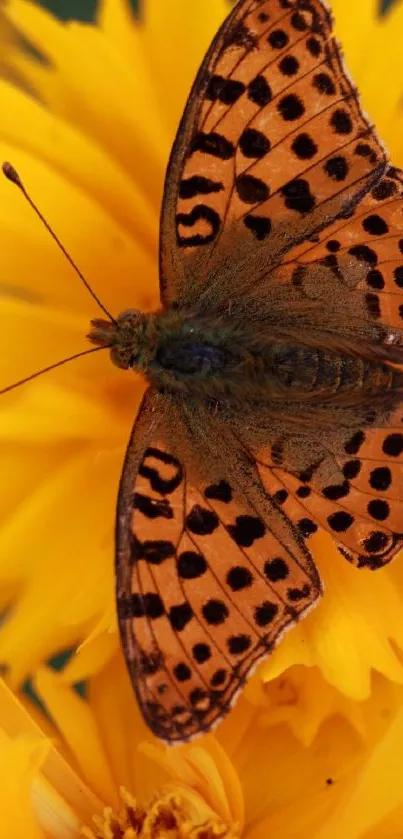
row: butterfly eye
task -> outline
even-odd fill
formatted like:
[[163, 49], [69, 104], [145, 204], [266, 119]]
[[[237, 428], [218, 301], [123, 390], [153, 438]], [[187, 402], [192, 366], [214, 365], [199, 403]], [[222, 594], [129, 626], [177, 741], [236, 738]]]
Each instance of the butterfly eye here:
[[132, 353], [133, 348], [131, 345], [119, 342], [111, 348], [110, 355], [113, 364], [120, 369], [127, 370], [134, 366], [136, 356]]

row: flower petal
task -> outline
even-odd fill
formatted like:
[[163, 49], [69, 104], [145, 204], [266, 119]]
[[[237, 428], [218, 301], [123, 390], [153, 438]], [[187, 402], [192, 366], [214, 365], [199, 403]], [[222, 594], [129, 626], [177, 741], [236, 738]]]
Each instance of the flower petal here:
[[[150, 252], [155, 253], [157, 242], [157, 231], [155, 207], [145, 192], [138, 187], [135, 180], [130, 178], [118, 160], [114, 160], [100, 145], [77, 126], [52, 113], [39, 102], [1, 79], [0, 84], [0, 106], [3, 113], [0, 132], [1, 140], [11, 146], [10, 158], [13, 162], [18, 148], [25, 151], [48, 165], [90, 196], [102, 207], [108, 211], [117, 224], [131, 236], [137, 236]], [[54, 81], [56, 76], [22, 52], [14, 62], [29, 75], [31, 83], [44, 75]], [[38, 202], [42, 197], [42, 189], [37, 195]], [[31, 130], [26, 131], [27, 124]], [[21, 172], [26, 181], [25, 173]]]
[[[112, 547], [114, 520], [115, 493], [121, 466], [121, 458], [112, 453], [102, 456], [78, 455], [59, 470], [52, 479], [48, 478], [3, 527], [0, 537], [0, 574], [2, 580], [25, 581], [20, 597], [2, 630], [0, 637], [0, 659], [13, 664], [12, 676], [15, 684], [40, 661], [47, 658], [56, 650], [71, 645], [92, 622], [97, 622], [104, 609], [108, 608], [113, 588]], [[49, 538], [49, 526], [57, 538], [57, 547]], [[35, 575], [31, 573], [32, 556], [35, 556]], [[83, 562], [85, 556], [91, 557], [91, 561]], [[77, 501], [79, 491], [83, 502]], [[85, 506], [85, 518], [81, 513]]]
[[[32, 196], [40, 196], [41, 211], [55, 231], [84, 274], [94, 286], [94, 290], [107, 306], [113, 289], [114, 314], [136, 304], [148, 308], [157, 289], [156, 266], [138, 238], [137, 242], [118, 225], [101, 205], [69, 180], [30, 154], [2, 141], [0, 132], [0, 155], [2, 159], [12, 159]], [[29, 206], [23, 204], [20, 192], [4, 178], [0, 182], [0, 243], [4, 252], [3, 272], [9, 286], [24, 290], [27, 298], [42, 302], [49, 306], [68, 308], [87, 317], [88, 321], [99, 314], [96, 304], [73, 271], [70, 265], [50, 240], [49, 234], [43, 229]], [[119, 277], [119, 284], [113, 282], [113, 277]], [[27, 250], [31, 256], [27, 264]]]
[[[158, 0], [147, 0], [144, 10], [145, 22], [143, 33], [144, 46], [151, 65], [155, 90], [157, 91], [159, 104], [172, 141], [175, 135], [179, 121], [197, 71], [209, 44], [228, 13], [229, 7], [225, 0], [206, 0], [192, 6], [192, 14], [189, 16], [187, 7], [182, 0], [172, 0], [168, 3], [162, 3]], [[180, 59], [180, 73], [176, 72], [178, 55]], [[169, 33], [169, 49], [167, 49], [167, 33]]]
[[345, 839], [360, 839], [389, 813], [403, 804], [402, 771], [401, 757], [403, 750], [403, 707], [401, 707], [360, 773], [354, 786], [350, 789], [346, 799], [334, 814], [334, 818], [324, 831], [320, 830], [315, 834], [314, 839], [339, 839], [341, 835]]
[[57, 726], [60, 733], [74, 757], [81, 772], [91, 787], [104, 802], [112, 804], [116, 806], [118, 802], [117, 793], [110, 770], [101, 737], [92, 714], [86, 702], [77, 695], [74, 690], [64, 684], [58, 675], [46, 668], [42, 668], [37, 674], [35, 680], [35, 686], [51, 717]]
[[312, 550], [320, 568], [325, 588], [325, 594], [321, 603], [306, 619], [287, 636], [262, 671], [264, 680], [274, 678], [294, 664], [317, 665], [328, 682], [352, 699], [361, 700], [369, 697], [371, 670], [374, 669], [400, 684], [403, 684], [403, 665], [390, 643], [391, 637], [403, 650], [403, 627], [400, 617], [403, 607], [403, 591], [394, 585], [390, 569], [386, 568], [374, 574], [363, 569], [358, 571], [344, 560], [328, 537], [320, 534], [311, 540]]
[[[52, 68], [48, 73], [35, 78], [34, 82], [43, 81], [38, 91], [53, 111], [67, 119], [93, 137], [101, 147], [105, 147], [116, 161], [130, 172], [143, 193], [151, 197], [157, 209], [160, 199], [160, 191], [165, 160], [169, 150], [167, 135], [155, 104], [154, 91], [145, 81], [147, 77], [147, 64], [141, 49], [133, 52], [131, 64], [126, 64], [121, 53], [100, 29], [75, 23], [62, 25], [46, 11], [25, 0], [12, 0], [7, 6], [7, 16], [20, 32], [46, 56]], [[116, 77], [120, 79], [119, 85], [114, 84]], [[54, 83], [55, 71], [58, 84]], [[28, 82], [31, 75], [27, 72]]]
[[34, 815], [31, 799], [31, 791], [34, 778], [45, 757], [47, 749], [46, 743], [34, 739], [21, 737], [11, 740], [0, 730], [0, 775], [2, 779], [2, 790], [0, 812], [0, 835], [5, 837], [10, 836], [20, 839], [44, 839], [44, 834], [40, 828]]

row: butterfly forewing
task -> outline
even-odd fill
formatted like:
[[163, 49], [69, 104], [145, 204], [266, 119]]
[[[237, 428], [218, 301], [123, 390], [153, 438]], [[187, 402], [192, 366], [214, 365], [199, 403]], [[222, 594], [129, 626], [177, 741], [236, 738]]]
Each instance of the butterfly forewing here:
[[[139, 417], [123, 478], [119, 507], [122, 512], [118, 529], [118, 612], [122, 637], [129, 668], [144, 717], [155, 734], [168, 742], [180, 742], [209, 729], [227, 712], [254, 664], [271, 650], [285, 629], [301, 617], [321, 594], [319, 577], [299, 534], [265, 492], [261, 481], [250, 487], [239, 488], [229, 479], [223, 462], [221, 479], [210, 483], [201, 477], [196, 486], [188, 474], [194, 474], [194, 464], [187, 470], [186, 447], [181, 447], [182, 429], [175, 413], [176, 442], [174, 452], [165, 437], [172, 405], [150, 391]], [[161, 418], [152, 430], [149, 425], [150, 416]], [[235, 456], [238, 442], [232, 441]]]
[[[331, 18], [323, 4], [317, 0], [270, 0], [252, 3], [239, 1], [217, 36], [197, 78], [175, 143], [167, 176], [161, 228], [161, 283], [165, 301], [193, 300], [211, 275], [217, 272], [230, 251], [235, 265], [243, 260], [246, 248], [256, 250], [255, 282], [261, 272], [274, 267], [284, 252], [333, 220], [338, 214], [349, 212], [381, 174], [386, 164], [384, 152], [359, 106], [356, 92], [343, 70], [338, 47], [331, 35]], [[240, 253], [235, 253], [241, 236]]]

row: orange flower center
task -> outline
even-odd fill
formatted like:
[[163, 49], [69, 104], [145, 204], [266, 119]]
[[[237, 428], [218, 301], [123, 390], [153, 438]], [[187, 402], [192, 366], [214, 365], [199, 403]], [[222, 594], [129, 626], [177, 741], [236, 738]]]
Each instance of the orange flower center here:
[[81, 832], [84, 839], [240, 839], [240, 833], [237, 825], [229, 826], [217, 817], [210, 819], [202, 824], [196, 826], [185, 810], [180, 800], [177, 796], [170, 794], [161, 797], [154, 800], [147, 809], [139, 806], [136, 801], [126, 790], [121, 789], [122, 806], [120, 812], [114, 812], [112, 808], [105, 808], [102, 816], [93, 816], [93, 828], [84, 827]]

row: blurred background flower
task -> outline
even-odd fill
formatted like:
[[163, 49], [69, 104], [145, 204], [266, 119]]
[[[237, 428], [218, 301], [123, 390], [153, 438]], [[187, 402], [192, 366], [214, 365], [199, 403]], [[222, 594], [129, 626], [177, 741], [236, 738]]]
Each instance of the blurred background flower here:
[[[322, 603], [286, 640], [252, 680], [238, 706], [213, 736], [172, 752], [154, 742], [141, 721], [125, 671], [118, 642], [113, 597], [113, 537], [115, 500], [124, 451], [143, 389], [140, 378], [117, 371], [102, 353], [80, 360], [1, 398], [0, 453], [2, 465], [0, 555], [0, 660], [5, 666], [0, 698], [0, 835], [18, 837], [76, 837], [81, 823], [100, 836], [157, 837], [320, 839], [398, 839], [403, 812], [402, 764], [403, 744], [403, 571], [401, 560], [374, 575], [351, 568], [323, 535], [310, 541], [328, 590]], [[8, 0], [0, 29], [0, 156], [14, 162], [35, 200], [106, 306], [115, 314], [129, 307], [152, 308], [158, 304], [157, 250], [159, 209], [166, 163], [179, 118], [200, 60], [229, 7], [227, 0], [206, 0], [190, 6], [188, 0], [143, 0], [139, 19], [124, 0], [104, 0], [97, 8], [97, 27], [74, 20], [94, 12], [94, 4], [53, 1], [52, 8], [70, 19], [67, 26], [32, 2]], [[86, 347], [85, 335], [96, 306], [17, 191], [0, 181], [0, 382], [1, 386]], [[367, 108], [397, 165], [403, 163], [402, 53], [403, 3], [397, 0], [384, 16], [377, 0], [333, 0], [332, 5], [349, 67]], [[102, 819], [90, 827], [93, 814]]]

